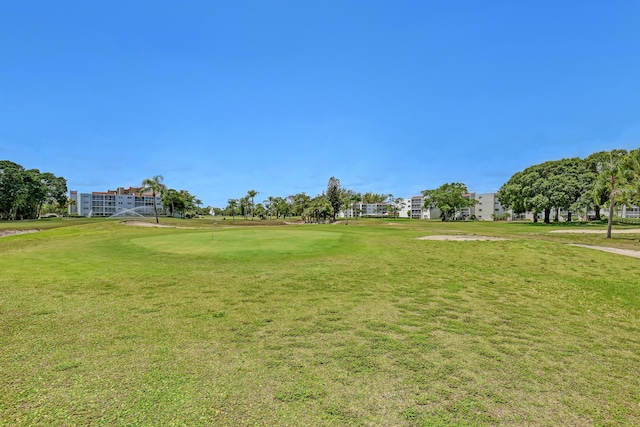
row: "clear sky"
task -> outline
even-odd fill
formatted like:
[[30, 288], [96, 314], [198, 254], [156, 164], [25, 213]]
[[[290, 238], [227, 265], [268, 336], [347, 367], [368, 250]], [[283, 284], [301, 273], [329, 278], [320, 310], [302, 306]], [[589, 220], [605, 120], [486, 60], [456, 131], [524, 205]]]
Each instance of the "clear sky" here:
[[66, 177], [69, 189], [89, 192], [139, 185], [143, 179], [160, 173], [170, 188], [186, 189], [209, 205], [225, 207], [227, 199], [242, 197], [250, 188], [260, 192], [255, 201], [302, 192], [314, 196], [323, 191], [331, 175], [340, 179], [344, 188], [408, 197], [448, 182], [465, 182], [471, 191], [494, 192], [514, 173], [536, 163], [616, 148], [640, 148], [640, 1], [485, 0], [397, 1], [358, 0], [80, 1], [5, 1], [0, 8], [0, 158]]

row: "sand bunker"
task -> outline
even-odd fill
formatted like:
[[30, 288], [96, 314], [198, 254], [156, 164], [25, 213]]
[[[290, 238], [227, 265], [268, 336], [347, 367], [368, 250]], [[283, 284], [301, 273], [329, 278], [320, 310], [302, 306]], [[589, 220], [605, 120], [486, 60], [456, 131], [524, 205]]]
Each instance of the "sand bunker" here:
[[[554, 230], [549, 233], [573, 233], [594, 234], [606, 234], [607, 230], [597, 229], [568, 229], [566, 230]], [[612, 230], [612, 234], [635, 234], [640, 233], [640, 228], [636, 229], [622, 229]]]
[[570, 244], [570, 246], [582, 247], [585, 248], [598, 250], [612, 253], [617, 254], [628, 256], [636, 258], [640, 258], [640, 251], [627, 249], [622, 249], [609, 247], [595, 246], [586, 245], [580, 244]]
[[465, 235], [432, 235], [430, 236], [416, 237], [417, 240], [426, 240], [449, 241], [500, 241], [509, 240], [509, 239], [494, 237], [487, 236]]
[[0, 230], [0, 237], [4, 237], [9, 236], [23, 234], [38, 232], [40, 230]]

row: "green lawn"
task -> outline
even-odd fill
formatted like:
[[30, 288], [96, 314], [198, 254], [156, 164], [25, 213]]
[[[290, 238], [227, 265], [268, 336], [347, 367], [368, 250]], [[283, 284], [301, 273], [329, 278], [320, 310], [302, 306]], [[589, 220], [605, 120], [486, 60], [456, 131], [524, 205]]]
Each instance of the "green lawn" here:
[[[425, 221], [360, 220], [338, 225], [282, 225], [278, 222], [240, 221], [164, 220], [160, 222], [192, 228], [154, 228], [126, 226], [117, 221], [76, 219], [1, 223], [0, 228], [42, 229], [39, 233], [0, 237], [0, 425], [278, 426], [361, 425], [378, 426], [591, 425], [640, 425], [640, 259], [566, 245], [572, 243], [613, 246], [640, 250], [639, 235], [623, 234], [606, 241], [603, 235], [552, 234], [548, 231], [572, 226], [507, 223], [445, 223]], [[506, 241], [456, 242], [415, 240], [428, 234], [471, 234], [507, 237]]]

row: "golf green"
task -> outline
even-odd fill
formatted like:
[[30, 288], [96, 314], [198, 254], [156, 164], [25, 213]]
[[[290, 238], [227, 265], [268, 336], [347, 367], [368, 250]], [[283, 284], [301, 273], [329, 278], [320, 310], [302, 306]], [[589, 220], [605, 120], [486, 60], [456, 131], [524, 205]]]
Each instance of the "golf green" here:
[[133, 244], [155, 251], [176, 254], [204, 254], [227, 256], [258, 256], [262, 254], [271, 256], [279, 254], [284, 255], [306, 254], [327, 249], [337, 245], [342, 235], [340, 232], [328, 231], [321, 231], [309, 228], [289, 228], [285, 229], [271, 227], [256, 229], [234, 229], [218, 230], [207, 232], [180, 232], [157, 236], [137, 238], [132, 239]]

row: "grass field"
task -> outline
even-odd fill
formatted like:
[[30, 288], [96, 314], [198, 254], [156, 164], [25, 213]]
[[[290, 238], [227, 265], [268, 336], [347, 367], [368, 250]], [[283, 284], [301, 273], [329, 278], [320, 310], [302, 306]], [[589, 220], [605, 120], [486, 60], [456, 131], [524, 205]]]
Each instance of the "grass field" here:
[[[621, 234], [608, 241], [601, 235], [551, 234], [550, 230], [575, 226], [507, 223], [446, 223], [423, 221], [364, 220], [335, 225], [265, 225], [259, 222], [161, 220], [165, 223], [192, 228], [155, 228], [126, 226], [113, 220], [55, 220], [0, 224], [0, 228], [41, 229], [38, 233], [0, 237], [0, 425], [281, 426], [359, 425], [382, 426], [461, 426], [512, 425], [631, 426], [640, 424], [640, 260], [566, 245], [572, 243], [613, 246], [640, 250], [639, 235]], [[462, 234], [501, 236], [511, 240], [458, 242], [415, 240], [429, 234]]]

